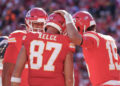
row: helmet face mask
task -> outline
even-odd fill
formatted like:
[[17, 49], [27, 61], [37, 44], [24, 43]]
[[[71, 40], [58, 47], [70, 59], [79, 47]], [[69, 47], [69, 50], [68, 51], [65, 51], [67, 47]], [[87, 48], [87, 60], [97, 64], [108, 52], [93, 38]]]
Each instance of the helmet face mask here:
[[27, 29], [29, 26], [29, 29], [27, 30], [32, 31], [41, 31], [39, 32], [43, 31], [43, 30], [45, 23], [46, 22], [39, 22], [33, 21], [29, 21], [29, 23]]
[[34, 8], [32, 9], [27, 12], [25, 20], [27, 26], [26, 30], [27, 28], [27, 31], [42, 31], [46, 22], [47, 16], [48, 16], [46, 12], [41, 8]]
[[96, 23], [94, 19], [90, 13], [86, 11], [80, 11], [76, 13], [73, 15], [73, 16], [75, 24], [78, 29], [78, 31], [82, 34], [87, 31], [88, 28], [92, 26], [96, 26]]

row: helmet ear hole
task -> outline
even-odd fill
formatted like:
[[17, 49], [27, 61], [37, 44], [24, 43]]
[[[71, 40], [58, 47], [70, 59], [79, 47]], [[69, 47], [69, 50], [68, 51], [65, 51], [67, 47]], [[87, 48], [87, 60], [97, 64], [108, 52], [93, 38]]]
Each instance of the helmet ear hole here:
[[94, 31], [95, 29], [95, 25], [93, 25], [89, 27], [88, 26], [87, 31]]
[[45, 27], [44, 31], [46, 32], [47, 31], [47, 27]]
[[77, 28], [80, 33], [80, 27], [77, 27]]

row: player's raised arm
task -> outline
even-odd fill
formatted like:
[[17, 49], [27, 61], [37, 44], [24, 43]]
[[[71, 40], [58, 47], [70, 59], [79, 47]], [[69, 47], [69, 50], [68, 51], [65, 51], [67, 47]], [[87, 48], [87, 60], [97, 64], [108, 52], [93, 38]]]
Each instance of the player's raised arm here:
[[12, 74], [13, 71], [15, 66], [17, 57], [21, 47], [22, 42], [22, 38], [24, 34], [25, 36], [25, 32], [23, 31], [18, 30], [13, 32], [9, 35], [8, 42], [8, 47], [6, 48], [3, 62], [2, 78], [2, 86], [10, 86], [11, 82], [10, 81]]
[[70, 52], [66, 55], [66, 57], [64, 65], [64, 70], [65, 82], [65, 86], [74, 86], [74, 77], [73, 64], [73, 54], [74, 53]]
[[55, 11], [55, 13], [59, 13], [64, 16], [66, 23], [66, 25], [67, 33], [70, 39], [74, 44], [79, 45], [82, 43], [82, 37], [80, 33], [79, 35], [79, 33], [76, 26], [75, 25], [75, 24], [71, 15], [71, 13], [70, 15], [67, 11], [63, 10], [59, 10]]
[[13, 72], [11, 79], [11, 86], [19, 86], [19, 85], [21, 81], [21, 77], [20, 79], [22, 71], [24, 68], [25, 64], [27, 60], [26, 51], [23, 45], [18, 56], [17, 60], [14, 71]]

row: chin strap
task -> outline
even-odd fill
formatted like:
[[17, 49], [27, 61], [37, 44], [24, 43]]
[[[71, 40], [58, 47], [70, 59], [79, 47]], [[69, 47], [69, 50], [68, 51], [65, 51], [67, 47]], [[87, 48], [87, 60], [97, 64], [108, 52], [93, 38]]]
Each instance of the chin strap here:
[[84, 25], [83, 33], [84, 32], [85, 34], [86, 25]]

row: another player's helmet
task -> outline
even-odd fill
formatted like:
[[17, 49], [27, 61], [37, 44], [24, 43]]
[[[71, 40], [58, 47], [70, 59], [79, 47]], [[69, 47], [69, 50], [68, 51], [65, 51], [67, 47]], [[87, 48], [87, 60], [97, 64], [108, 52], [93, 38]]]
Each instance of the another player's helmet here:
[[96, 23], [94, 19], [90, 13], [86, 11], [80, 11], [76, 13], [73, 15], [73, 16], [75, 24], [78, 30], [82, 35], [83, 33], [84, 32], [90, 27], [94, 26], [95, 28], [96, 24]]
[[3, 58], [4, 56], [4, 54], [8, 44], [8, 37], [6, 36], [1, 36], [0, 39], [0, 58]]
[[48, 18], [47, 22], [45, 26], [48, 27], [46, 26], [51, 26], [57, 29], [60, 33], [61, 34], [63, 34], [65, 31], [66, 26], [65, 25], [65, 20], [63, 16], [61, 14], [57, 13], [52, 13]]
[[27, 12], [25, 19], [25, 21], [27, 25], [27, 30], [29, 31], [33, 31], [33, 29], [42, 29], [43, 31], [43, 28], [37, 28], [33, 28], [32, 22], [33, 23], [43, 23], [43, 27], [44, 27], [44, 26], [46, 22], [46, 20], [48, 16], [45, 10], [41, 8], [36, 8], [38, 7], [34, 8], [33, 8]]

